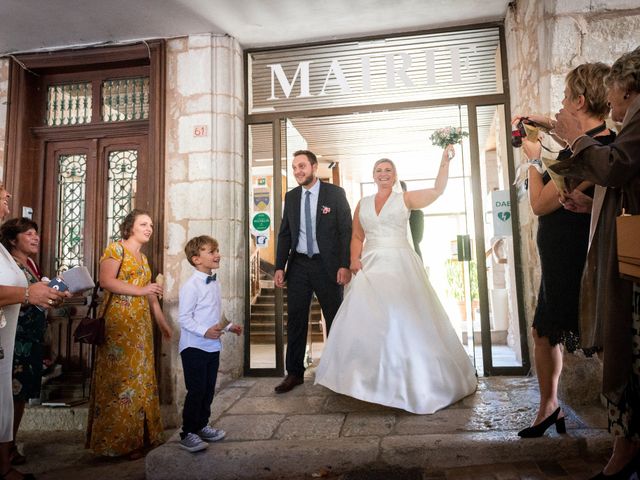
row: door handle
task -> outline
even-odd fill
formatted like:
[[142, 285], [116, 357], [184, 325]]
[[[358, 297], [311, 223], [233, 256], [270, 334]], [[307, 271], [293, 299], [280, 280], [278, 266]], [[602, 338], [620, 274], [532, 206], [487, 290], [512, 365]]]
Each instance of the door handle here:
[[458, 261], [471, 261], [471, 254], [470, 235], [457, 235], [457, 256]]

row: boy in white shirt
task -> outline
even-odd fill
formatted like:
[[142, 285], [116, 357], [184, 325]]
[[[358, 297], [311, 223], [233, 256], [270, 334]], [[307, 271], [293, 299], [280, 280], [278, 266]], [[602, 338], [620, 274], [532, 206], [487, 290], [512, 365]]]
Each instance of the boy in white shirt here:
[[179, 346], [187, 392], [184, 403], [182, 428], [180, 446], [190, 452], [196, 452], [208, 448], [207, 442], [219, 441], [226, 435], [223, 430], [213, 428], [208, 425], [215, 389], [221, 346], [220, 336], [226, 331], [230, 331], [240, 336], [243, 328], [222, 318], [220, 286], [213, 271], [219, 268], [221, 256], [218, 247], [218, 242], [210, 236], [198, 236], [189, 240], [185, 247], [186, 258], [197, 269], [181, 288], [179, 294], [179, 321], [181, 328]]

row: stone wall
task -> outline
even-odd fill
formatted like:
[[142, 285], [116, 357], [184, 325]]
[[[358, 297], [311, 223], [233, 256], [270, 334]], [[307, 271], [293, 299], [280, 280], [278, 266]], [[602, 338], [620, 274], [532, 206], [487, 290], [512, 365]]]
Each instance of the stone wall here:
[[7, 113], [8, 93], [9, 67], [9, 58], [0, 58], [0, 182], [4, 183], [5, 150]]
[[[243, 143], [244, 121], [242, 50], [237, 41], [229, 37], [206, 34], [168, 40], [167, 45], [165, 208], [166, 231], [164, 272], [166, 279], [165, 312], [175, 328], [175, 339], [163, 345], [163, 402], [170, 402], [181, 409], [184, 398], [184, 384], [180, 359], [177, 348], [179, 334], [178, 315], [178, 295], [180, 286], [194, 272], [183, 252], [184, 244], [192, 237], [204, 234], [213, 236], [219, 241], [222, 260], [218, 275], [222, 289], [224, 311], [231, 321], [244, 324], [246, 269], [245, 247], [244, 202], [245, 197]], [[243, 338], [229, 334], [224, 337], [218, 385], [223, 385], [231, 379], [240, 376], [243, 370]]]
[[[538, 113], [545, 115], [554, 115], [562, 105], [565, 75], [573, 68], [584, 62], [602, 61], [610, 64], [623, 53], [640, 46], [640, 11], [637, 1], [629, 0], [516, 0], [510, 4], [505, 21], [512, 115]], [[539, 280], [539, 264], [535, 237], [537, 229], [537, 219], [531, 213], [525, 191], [521, 189], [519, 207], [521, 222], [522, 254], [524, 273], [524, 295], [527, 323], [531, 325], [536, 303]], [[575, 368], [566, 368], [563, 376], [566, 383], [571, 383], [571, 373]], [[583, 392], [584, 398], [592, 400], [597, 393]], [[564, 358], [572, 364], [584, 362], [575, 358]], [[518, 149], [515, 158], [517, 163], [522, 160]]]

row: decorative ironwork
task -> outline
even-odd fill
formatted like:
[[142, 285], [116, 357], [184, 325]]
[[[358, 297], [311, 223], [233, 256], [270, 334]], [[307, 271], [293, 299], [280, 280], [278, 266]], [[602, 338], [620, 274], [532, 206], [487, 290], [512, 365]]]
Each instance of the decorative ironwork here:
[[92, 93], [91, 82], [79, 83], [54, 85], [48, 86], [47, 101], [47, 113], [46, 122], [48, 126], [66, 126], [86, 124], [91, 122], [92, 112]]
[[84, 259], [83, 234], [85, 224], [86, 182], [86, 155], [82, 154], [60, 155], [58, 161], [58, 198], [56, 228], [56, 243], [55, 272], [59, 274], [75, 266], [82, 264]]
[[149, 109], [149, 77], [138, 77], [136, 78], [116, 79], [104, 81], [102, 85], [102, 118], [104, 122], [116, 122], [123, 121], [144, 120], [148, 119]]
[[122, 222], [125, 217], [134, 207], [137, 188], [137, 170], [138, 150], [119, 150], [110, 152], [108, 162], [108, 213], [107, 222], [108, 242], [118, 241], [121, 237], [119, 229]]

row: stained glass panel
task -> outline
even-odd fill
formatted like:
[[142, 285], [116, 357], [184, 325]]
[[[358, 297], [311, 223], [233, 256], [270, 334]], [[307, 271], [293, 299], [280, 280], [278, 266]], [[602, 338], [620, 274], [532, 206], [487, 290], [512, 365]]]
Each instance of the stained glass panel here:
[[120, 232], [120, 226], [125, 216], [134, 208], [137, 185], [137, 170], [138, 150], [119, 150], [110, 152], [108, 162], [109, 167], [108, 176], [108, 215], [107, 222], [108, 242], [118, 241], [121, 237]]
[[83, 233], [85, 224], [86, 182], [86, 162], [87, 158], [85, 154], [72, 154], [58, 156], [58, 202], [56, 228], [57, 233], [55, 265], [56, 274], [63, 272], [74, 266], [83, 264]]
[[144, 120], [148, 119], [149, 109], [149, 77], [138, 77], [136, 78], [116, 79], [104, 81], [102, 85], [102, 118], [104, 122], [116, 122], [123, 121]]
[[47, 113], [46, 122], [48, 126], [65, 126], [86, 124], [91, 122], [92, 110], [92, 95], [91, 82], [86, 83], [81, 83], [54, 85], [48, 86], [47, 103]]

